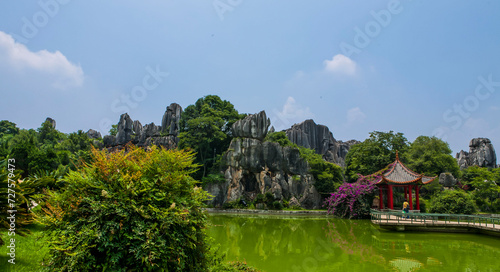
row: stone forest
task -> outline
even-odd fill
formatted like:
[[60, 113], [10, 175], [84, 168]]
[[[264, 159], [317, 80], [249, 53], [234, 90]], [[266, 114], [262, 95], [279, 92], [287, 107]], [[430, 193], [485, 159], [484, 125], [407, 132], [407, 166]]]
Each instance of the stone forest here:
[[[21, 129], [7, 119], [0, 123], [1, 197], [3, 215], [16, 208], [15, 218], [4, 216], [0, 219], [2, 252], [1, 263], [15, 262], [25, 271], [331, 271], [343, 269], [347, 271], [457, 271], [458, 267], [466, 271], [495, 271], [498, 267], [500, 224], [500, 174], [493, 145], [488, 138], [473, 138], [454, 157], [448, 143], [436, 137], [421, 135], [411, 142], [400, 132], [372, 131], [367, 139], [340, 141], [329, 128], [312, 120], [305, 120], [278, 132], [264, 111], [251, 114], [240, 114], [230, 102], [209, 94], [183, 109], [178, 103], [168, 105], [159, 125], [142, 123], [125, 112], [105, 136], [93, 129], [66, 134], [57, 130], [56, 121], [49, 117], [36, 129]], [[9, 196], [15, 187], [15, 204]]]

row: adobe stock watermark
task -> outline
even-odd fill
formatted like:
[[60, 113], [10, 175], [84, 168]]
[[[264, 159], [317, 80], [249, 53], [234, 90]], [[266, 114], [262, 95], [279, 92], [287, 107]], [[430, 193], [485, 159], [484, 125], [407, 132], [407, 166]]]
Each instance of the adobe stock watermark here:
[[8, 33], [17, 41], [26, 44], [38, 34], [41, 29], [48, 25], [51, 19], [53, 19], [60, 11], [61, 7], [66, 5], [72, 1], [70, 0], [40, 0], [37, 2], [40, 9], [33, 14], [31, 18], [21, 17], [22, 25], [20, 34], [14, 33]]
[[500, 88], [500, 81], [494, 81], [490, 73], [487, 78], [480, 76], [478, 78], [479, 83], [474, 90], [473, 93], [465, 98], [462, 103], [454, 104], [453, 107], [447, 110], [443, 114], [443, 120], [448, 124], [444, 127], [437, 128], [433, 131], [433, 135], [446, 141], [447, 137], [446, 133], [451, 129], [457, 130], [464, 124], [467, 119], [471, 117], [472, 113], [478, 110], [481, 102], [490, 98], [495, 92], [496, 88]]
[[[142, 84], [134, 86], [128, 94], [123, 94], [118, 98], [113, 101], [110, 105], [110, 107], [113, 113], [118, 113], [122, 114], [138, 107], [139, 103], [145, 100], [148, 96], [148, 92], [153, 90], [157, 88], [164, 80], [164, 78], [168, 77], [169, 73], [161, 71], [158, 64], [154, 69], [149, 66], [148, 65], [145, 69], [147, 73], [144, 76], [142, 80]], [[113, 122], [109, 118], [105, 118], [100, 121], [99, 126], [101, 133], [106, 133], [111, 129]]]
[[224, 19], [224, 14], [228, 12], [232, 12], [235, 8], [243, 3], [243, 0], [214, 0], [212, 4], [220, 20], [223, 21]]
[[313, 251], [314, 256], [305, 258], [300, 265], [294, 265], [291, 269], [292, 272], [316, 271], [321, 262], [325, 262], [329, 260], [324, 256], [330, 254], [334, 254], [334, 250], [335, 244], [329, 242], [325, 240], [318, 237], [316, 240], [319, 245], [315, 247], [314, 253]]
[[377, 11], [372, 10], [370, 13], [373, 19], [367, 22], [364, 26], [364, 29], [357, 26], [354, 29], [355, 35], [353, 39], [352, 43], [342, 42], [340, 44], [340, 49], [343, 55], [350, 57], [355, 53], [358, 54], [362, 52], [362, 49], [366, 48], [372, 41], [374, 39], [381, 33], [384, 28], [388, 27], [391, 23], [394, 15], [400, 14], [403, 10], [400, 0], [390, 0], [387, 5], [387, 8]]

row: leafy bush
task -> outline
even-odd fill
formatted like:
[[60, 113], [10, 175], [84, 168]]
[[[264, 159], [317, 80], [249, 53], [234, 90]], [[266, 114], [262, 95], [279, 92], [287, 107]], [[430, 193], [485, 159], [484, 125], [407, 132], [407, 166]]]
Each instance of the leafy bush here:
[[274, 201], [273, 203], [272, 201], [271, 207], [272, 209], [281, 210], [283, 209], [283, 204], [279, 201]]
[[472, 214], [477, 213], [477, 209], [474, 202], [473, 198], [467, 193], [461, 190], [445, 190], [431, 198], [428, 209], [428, 212], [432, 213], [455, 214]]
[[151, 148], [147, 151], [129, 146], [128, 150], [115, 153], [92, 150], [93, 162], [83, 166], [77, 171], [72, 171], [65, 177], [66, 185], [63, 190], [51, 194], [43, 211], [43, 221], [50, 229], [51, 253], [46, 270], [58, 271], [206, 271], [210, 264], [210, 253], [205, 234], [206, 216], [202, 209], [203, 203], [207, 198], [207, 193], [195, 186], [197, 182], [189, 175], [193, 172], [193, 154], [189, 152]]

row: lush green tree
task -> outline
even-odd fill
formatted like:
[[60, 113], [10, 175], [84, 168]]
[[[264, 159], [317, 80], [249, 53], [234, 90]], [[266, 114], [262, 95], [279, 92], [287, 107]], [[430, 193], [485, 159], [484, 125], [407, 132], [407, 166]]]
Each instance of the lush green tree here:
[[446, 172], [450, 173], [457, 177], [459, 176], [459, 168], [455, 158], [451, 154], [452, 152], [447, 143], [437, 137], [419, 136], [411, 144], [404, 156], [406, 160], [406, 165], [412, 170], [420, 174], [423, 174], [429, 176], [437, 176], [441, 173]]
[[51, 230], [51, 256], [49, 260], [47, 270], [60, 271], [207, 271], [211, 263], [210, 254], [205, 232], [206, 224], [206, 214], [203, 210], [203, 201], [207, 199], [207, 192], [195, 186], [197, 182], [190, 175], [193, 171], [193, 154], [188, 152], [160, 149], [154, 146], [149, 150], [132, 147], [125, 151], [114, 153], [94, 150], [92, 163], [84, 165], [76, 171], [72, 171], [64, 178], [67, 183], [63, 190], [52, 194], [44, 209], [44, 221]]
[[195, 104], [186, 107], [181, 117], [180, 126], [179, 144], [180, 148], [190, 148], [196, 152], [196, 163], [202, 166], [195, 175], [199, 180], [212, 172], [218, 172], [218, 162], [220, 162], [221, 154], [227, 150], [232, 139], [232, 135], [231, 126], [238, 120], [245, 116], [240, 114], [229, 101], [223, 100], [219, 97], [215, 95], [209, 95], [197, 100]]
[[343, 181], [342, 168], [339, 166], [330, 162], [324, 160], [320, 154], [316, 154], [314, 150], [305, 148], [303, 147], [299, 147], [300, 152], [302, 157], [306, 159], [310, 168], [309, 172], [312, 174], [315, 179], [314, 185], [319, 193], [324, 195], [329, 194], [335, 191], [342, 185]]
[[[4, 140], [4, 137], [12, 137], [19, 133], [19, 128], [17, 128], [16, 124], [7, 120], [4, 120], [0, 121], [0, 140], [4, 141]], [[6, 140], [8, 140], [9, 139], [5, 139]]]
[[54, 146], [55, 145], [61, 140], [64, 138], [64, 134], [55, 129], [49, 121], [46, 121], [42, 123], [41, 127], [37, 129], [38, 133], [38, 139], [41, 144], [45, 144]]
[[38, 138], [35, 130], [21, 130], [20, 133], [12, 138], [9, 143], [10, 146], [9, 151], [9, 157], [16, 159], [16, 168], [22, 171], [23, 178], [24, 176], [25, 178], [28, 174], [30, 162], [32, 160], [29, 158], [39, 151], [38, 144]]
[[462, 186], [471, 192], [477, 205], [481, 211], [488, 212], [500, 212], [500, 169], [489, 169], [476, 166], [472, 166], [462, 170], [462, 176], [461, 180]]
[[471, 195], [464, 191], [460, 189], [458, 190], [446, 190], [434, 195], [431, 199], [429, 205], [428, 210], [430, 213], [453, 214], [473, 214], [477, 213], [477, 208]]
[[345, 176], [348, 182], [355, 182], [358, 178], [358, 174], [365, 175], [370, 175], [384, 168], [395, 160], [396, 156], [396, 151], [399, 151], [399, 154], [404, 154], [408, 148], [408, 141], [403, 133], [394, 133], [393, 131], [385, 132], [374, 131], [370, 133], [370, 137], [361, 143], [352, 146], [346, 157]]

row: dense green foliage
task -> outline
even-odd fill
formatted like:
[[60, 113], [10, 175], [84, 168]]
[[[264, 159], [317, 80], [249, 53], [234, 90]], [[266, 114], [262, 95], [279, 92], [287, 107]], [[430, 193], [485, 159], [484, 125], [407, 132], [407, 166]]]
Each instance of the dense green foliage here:
[[462, 190], [445, 190], [433, 196], [430, 201], [428, 209], [428, 212], [432, 213], [453, 214], [473, 214], [477, 213], [477, 208], [471, 196], [467, 193]]
[[7, 158], [15, 158], [16, 162], [16, 169], [20, 171], [22, 178], [39, 173], [52, 172], [57, 170], [62, 173], [67, 171], [68, 168], [75, 169], [78, 164], [82, 161], [87, 161], [90, 159], [89, 154], [92, 141], [88, 138], [87, 134], [80, 130], [77, 132], [66, 134], [60, 132], [53, 128], [51, 122], [45, 122], [36, 130], [32, 130], [18, 129], [15, 124], [5, 120], [0, 122], [0, 160]]
[[477, 166], [473, 166], [466, 169], [462, 170], [462, 179], [461, 177], [462, 188], [467, 189], [471, 194], [476, 204], [482, 212], [500, 213], [500, 168], [492, 169], [482, 168]]
[[220, 169], [219, 163], [222, 157], [222, 153], [227, 150], [232, 139], [232, 135], [231, 126], [238, 120], [245, 116], [240, 114], [229, 101], [223, 100], [219, 97], [214, 95], [209, 95], [197, 100], [195, 104], [186, 107], [181, 117], [180, 124], [179, 146], [184, 149], [189, 148], [196, 152], [196, 156], [195, 163], [201, 165], [200, 170], [194, 174], [195, 178], [200, 180], [208, 174], [217, 174]]
[[396, 151], [399, 151], [400, 155], [405, 153], [408, 148], [408, 141], [402, 133], [394, 133], [393, 131], [385, 132], [374, 131], [370, 133], [370, 137], [361, 143], [352, 146], [346, 157], [345, 177], [348, 182], [355, 182], [358, 178], [358, 174], [365, 175], [370, 175], [384, 168], [395, 160], [396, 156]]
[[281, 147], [290, 147], [299, 149], [302, 158], [303, 158], [307, 161], [310, 168], [310, 173], [314, 176], [316, 189], [323, 194], [328, 194], [333, 192], [343, 183], [342, 168], [337, 165], [324, 160], [321, 155], [317, 154], [314, 150], [299, 146], [291, 142], [283, 131], [270, 133], [266, 136], [265, 141], [275, 142], [279, 143]]
[[52, 193], [43, 210], [44, 221], [50, 227], [51, 253], [48, 270], [61, 271], [154, 271], [200, 271], [207, 270], [210, 263], [208, 246], [205, 233], [206, 215], [202, 210], [203, 202], [207, 197], [206, 192], [195, 186], [197, 182], [189, 175], [193, 172], [193, 154], [182, 151], [168, 151], [154, 147], [147, 151], [132, 146], [127, 152], [111, 153], [104, 151], [93, 151], [93, 162], [71, 172], [64, 178], [67, 183], [65, 189]]
[[448, 144], [442, 140], [435, 137], [418, 136], [411, 144], [404, 156], [406, 160], [406, 165], [415, 172], [429, 176], [437, 176], [441, 173], [448, 172], [457, 177], [459, 176], [459, 168], [455, 158], [451, 154], [452, 152]]

